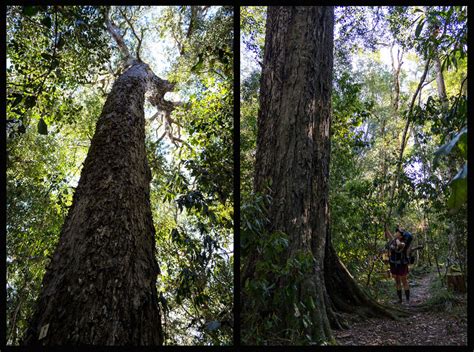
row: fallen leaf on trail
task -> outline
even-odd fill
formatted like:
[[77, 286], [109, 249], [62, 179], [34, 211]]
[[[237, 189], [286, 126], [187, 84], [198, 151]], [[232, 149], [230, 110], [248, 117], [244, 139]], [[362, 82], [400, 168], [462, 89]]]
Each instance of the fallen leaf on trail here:
[[345, 333], [347, 334], [343, 334], [339, 335], [339, 338], [345, 338], [353, 336], [352, 335], [352, 333]]

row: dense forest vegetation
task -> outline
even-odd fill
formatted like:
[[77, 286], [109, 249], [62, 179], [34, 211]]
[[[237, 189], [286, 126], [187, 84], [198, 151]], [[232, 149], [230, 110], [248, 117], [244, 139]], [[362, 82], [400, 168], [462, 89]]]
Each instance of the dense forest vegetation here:
[[[89, 324], [88, 332], [68, 336], [70, 343], [121, 344], [228, 344], [232, 342], [233, 328], [233, 169], [232, 146], [233, 110], [233, 11], [231, 7], [189, 6], [162, 7], [29, 6], [8, 6], [7, 11], [7, 317], [7, 344], [28, 343], [28, 336], [38, 336], [39, 343], [58, 344], [53, 338], [58, 325], [45, 324], [37, 331], [31, 318], [44, 319], [34, 311], [50, 297], [47, 291], [40, 303], [36, 301], [46, 284], [59, 280], [69, 283], [67, 292], [74, 292], [70, 299], [77, 307], [76, 314], [61, 314], [65, 326]], [[128, 295], [113, 296], [113, 304], [106, 303], [113, 292], [133, 291], [133, 277], [113, 281], [113, 275], [127, 270], [126, 258], [137, 271], [145, 259], [158, 264], [159, 275], [151, 278], [150, 299], [157, 304], [158, 320], [152, 328], [162, 335], [145, 340], [145, 327], [133, 326], [142, 340], [126, 340], [127, 336], [105, 338], [108, 332], [90, 316], [80, 314], [90, 309], [85, 303], [88, 296], [119, 315], [132, 303]], [[119, 84], [143, 68], [159, 92], [148, 93], [136, 110], [145, 131], [144, 139], [136, 145], [127, 144], [137, 130], [130, 127], [133, 120], [119, 119], [103, 137], [117, 144], [109, 151], [115, 160], [93, 161], [103, 148], [96, 128], [107, 126], [107, 109], [123, 105], [123, 111], [136, 108], [135, 100], [126, 95], [115, 101], [111, 93], [121, 89]], [[111, 255], [110, 261], [96, 262], [93, 244], [83, 255], [79, 247], [61, 260], [61, 236], [70, 236], [66, 227], [68, 215], [72, 224], [84, 192], [93, 197], [120, 193], [116, 201], [105, 199], [104, 208], [89, 202], [91, 211], [118, 226], [115, 236], [100, 224], [77, 243], [94, 243], [105, 258]], [[145, 230], [144, 236], [153, 236], [153, 257], [137, 258], [112, 249], [127, 247], [128, 230], [144, 228], [139, 223], [119, 220], [117, 216], [135, 201], [145, 203], [153, 218], [152, 230]], [[151, 169], [149, 191], [127, 191], [127, 178], [135, 183], [133, 163], [107, 169], [104, 164], [132, 160], [141, 143], [146, 147], [145, 169]], [[69, 262], [64, 270], [70, 270], [75, 261], [82, 260], [74, 277], [61, 278], [60, 260]], [[90, 258], [94, 264], [91, 277], [78, 275], [82, 267], [88, 267]], [[111, 175], [108, 180], [89, 181], [94, 174]], [[91, 293], [80, 285], [84, 281], [96, 290]], [[79, 178], [88, 166], [89, 186], [85, 177]], [[75, 192], [80, 184], [92, 191]], [[101, 272], [106, 272], [103, 286], [99, 287]], [[95, 227], [93, 218], [81, 227]], [[139, 291], [132, 304], [144, 298]], [[49, 279], [43, 278], [47, 270], [51, 271]], [[63, 241], [72, 243], [74, 236]], [[71, 233], [82, 233], [80, 227]], [[126, 183], [117, 183], [121, 176]], [[97, 146], [90, 148], [92, 139]]]
[[[384, 316], [391, 312], [397, 320], [407, 315], [406, 310], [389, 306], [395, 297], [394, 280], [387, 278], [388, 265], [381, 258], [386, 244], [384, 231], [399, 226], [414, 234], [414, 246], [424, 246], [415, 253], [417, 260], [411, 268], [410, 280], [430, 275], [429, 299], [422, 302], [421, 290], [412, 289], [419, 306], [437, 311], [452, 310], [462, 299], [448, 288], [453, 278], [461, 278], [457, 290], [465, 291], [467, 272], [467, 7], [455, 6], [414, 7], [338, 7], [334, 13], [334, 52], [332, 82], [329, 172], [329, 236], [315, 230], [313, 236], [325, 236], [342, 263], [371, 302], [377, 302], [388, 308], [374, 315]], [[290, 215], [299, 205], [291, 201], [299, 190], [291, 184], [299, 182], [298, 165], [307, 162], [303, 149], [294, 152], [291, 139], [283, 139], [279, 127], [265, 125], [268, 96], [274, 97], [280, 89], [287, 89], [288, 94], [299, 88], [297, 80], [293, 80], [294, 61], [304, 62], [305, 57], [313, 55], [318, 61], [325, 53], [305, 51], [313, 44], [298, 46], [292, 44], [312, 31], [332, 31], [328, 21], [303, 18], [300, 9], [277, 9], [262, 7], [242, 7], [241, 12], [241, 171], [241, 231], [242, 339], [244, 344], [316, 344], [338, 343], [328, 331], [320, 332], [312, 325], [325, 324], [314, 319], [318, 304], [309, 299], [303, 278], [319, 264], [316, 252], [295, 251], [294, 240], [304, 242], [307, 230], [297, 234], [285, 231], [288, 227], [279, 223], [285, 215], [274, 216], [274, 207], [284, 208]], [[274, 180], [263, 187], [260, 181], [259, 148], [278, 148], [288, 140], [288, 152], [301, 159], [281, 177], [290, 177], [287, 184]], [[352, 317], [344, 315], [349, 310], [360, 322], [374, 316], [373, 310], [351, 308], [359, 305], [365, 298], [352, 302], [347, 296], [348, 308], [331, 291], [334, 274], [324, 261], [325, 279], [328, 292], [324, 304], [337, 308], [334, 316], [328, 311], [331, 329], [347, 328]], [[276, 101], [272, 116], [286, 126], [298, 126], [290, 116], [303, 113], [283, 97]], [[451, 344], [445, 336], [437, 342], [422, 337], [407, 344]], [[273, 134], [274, 141], [259, 145], [262, 133]], [[466, 321], [466, 306], [460, 306], [456, 320]], [[318, 192], [322, 202], [323, 188], [307, 188], [307, 192]], [[280, 187], [294, 190], [282, 199]], [[300, 77], [306, 80], [305, 66], [300, 63]], [[466, 324], [459, 328], [466, 344]], [[326, 26], [324, 30], [307, 25], [316, 20], [317, 26]], [[280, 39], [278, 30], [288, 36], [286, 41]], [[305, 87], [312, 91], [325, 88], [313, 88], [309, 82]], [[373, 329], [366, 327], [360, 330], [366, 335]], [[285, 162], [273, 158], [275, 167]], [[288, 122], [280, 117], [290, 111]], [[431, 317], [431, 324], [444, 319]], [[322, 187], [321, 178], [312, 181]], [[379, 344], [366, 339], [364, 344]], [[270, 70], [272, 74], [264, 75], [261, 71]]]

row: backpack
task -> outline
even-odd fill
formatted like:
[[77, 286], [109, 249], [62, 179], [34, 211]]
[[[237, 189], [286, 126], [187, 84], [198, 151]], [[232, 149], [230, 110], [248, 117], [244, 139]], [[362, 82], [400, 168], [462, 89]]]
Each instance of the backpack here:
[[413, 235], [407, 231], [404, 231], [403, 234], [403, 236], [405, 244], [405, 249], [408, 250], [412, 241], [413, 241]]
[[[414, 237], [410, 232], [406, 231], [403, 234], [404, 241], [406, 245], [405, 246], [406, 250], [405, 253], [406, 253], [409, 264], [414, 264], [416, 260], [416, 258], [409, 249]], [[414, 249], [423, 248], [419, 246]]]
[[409, 264], [413, 264], [415, 263], [416, 257], [411, 255], [412, 254], [408, 251], [411, 244], [413, 240], [413, 235], [409, 232], [404, 230], [403, 235], [403, 240], [405, 244], [405, 246], [400, 254], [399, 260], [398, 258], [397, 261], [393, 261], [393, 259], [390, 247], [393, 242], [395, 239], [390, 240], [385, 247], [387, 252], [385, 258], [389, 259], [384, 262], [391, 262], [400, 263], [400, 260], [403, 263]]

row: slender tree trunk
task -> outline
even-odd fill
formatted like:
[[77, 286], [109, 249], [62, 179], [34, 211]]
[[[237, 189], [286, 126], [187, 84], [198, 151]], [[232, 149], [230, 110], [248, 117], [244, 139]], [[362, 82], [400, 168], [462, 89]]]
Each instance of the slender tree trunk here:
[[17, 319], [20, 312], [20, 309], [23, 302], [23, 297], [20, 292], [20, 294], [18, 298], [18, 302], [16, 307], [10, 319], [10, 330], [8, 338], [9, 343], [7, 344], [16, 344], [17, 334], [18, 329], [16, 325]]
[[[393, 76], [392, 81], [392, 92], [391, 97], [392, 115], [394, 120], [398, 119], [399, 109], [400, 87], [400, 73], [402, 64], [403, 52], [399, 47], [397, 51], [396, 61], [394, 57], [393, 50], [395, 43], [394, 41], [390, 49]], [[390, 193], [389, 212], [389, 216], [387, 216], [383, 222], [384, 231], [389, 223], [392, 210], [392, 204], [394, 192], [394, 188], [397, 181], [397, 173], [393, 176], [393, 186], [389, 189]], [[384, 174], [385, 176], [389, 168], [385, 164], [385, 155], [386, 151], [384, 147], [383, 151], [384, 155]]]
[[149, 199], [149, 185], [151, 174], [147, 163], [145, 146], [144, 95], [153, 74], [146, 64], [136, 62], [116, 80], [97, 123], [96, 129], [69, 212], [64, 224], [59, 243], [45, 274], [36, 310], [27, 333], [24, 343], [28, 345], [160, 345], [163, 341], [159, 307], [157, 301], [156, 282], [159, 270], [155, 257], [155, 233]]
[[[255, 188], [257, 192], [269, 194], [273, 198], [268, 210], [270, 222], [267, 231], [284, 231], [289, 237], [288, 258], [294, 258], [299, 253], [311, 253], [315, 264], [306, 272], [302, 273], [303, 277], [297, 289], [297, 299], [311, 309], [311, 323], [301, 329], [316, 342], [332, 340], [331, 326], [341, 327], [336, 310], [354, 311], [363, 306], [366, 311], [378, 314], [384, 310], [375, 312], [373, 303], [358, 287], [338, 258], [330, 242], [329, 229], [328, 196], [330, 141], [330, 118], [333, 62], [333, 39], [334, 7], [268, 7], [264, 59], [261, 86], [255, 174]], [[294, 302], [287, 302], [275, 313], [281, 320], [281, 331], [301, 330], [295, 319]], [[285, 282], [278, 281], [279, 288], [284, 289]]]
[[[436, 75], [436, 82], [437, 86], [438, 96], [441, 102], [443, 110], [446, 111], [448, 110], [449, 101], [448, 101], [442, 68], [441, 62], [437, 52], [434, 52], [432, 56], [433, 57], [434, 67]], [[428, 27], [431, 35], [431, 38], [435, 43], [437, 34], [440, 30], [439, 24], [435, 23], [430, 16], [427, 16]], [[424, 8], [426, 13], [430, 12], [430, 6], [425, 6]]]
[[398, 185], [403, 164], [403, 157], [406, 145], [409, 137], [408, 133], [412, 117], [413, 110], [416, 99], [421, 90], [429, 69], [430, 63], [430, 59], [427, 59], [424, 70], [419, 83], [415, 92], [413, 96], [406, 116], [407, 120], [403, 131], [397, 164], [396, 173], [395, 173], [390, 192], [389, 209], [386, 219], [385, 223], [388, 223], [393, 211], [394, 204], [395, 193], [399, 185]]
[[401, 67], [403, 63], [402, 61], [403, 55], [403, 49], [398, 48], [396, 58], [397, 58], [396, 63], [393, 54], [393, 50], [395, 43], [394, 41], [390, 49], [391, 59], [392, 63], [393, 79], [393, 89], [391, 97], [391, 103], [395, 117], [396, 117], [399, 109], [400, 89], [400, 77], [399, 79]]
[[387, 122], [385, 118], [384, 118], [382, 123], [381, 134], [381, 135], [383, 146], [380, 151], [380, 156], [382, 163], [381, 167], [382, 177], [383, 182], [381, 183], [380, 190], [379, 199], [381, 203], [385, 200], [385, 196], [386, 184], [388, 168], [387, 161], [387, 153], [386, 148], [387, 150], [386, 133], [386, 126]]
[[438, 96], [441, 101], [443, 109], [446, 111], [448, 110], [448, 104], [449, 104], [447, 96], [442, 67], [439, 57], [436, 55], [434, 58], [434, 66], [436, 73], [436, 80], [437, 86]]

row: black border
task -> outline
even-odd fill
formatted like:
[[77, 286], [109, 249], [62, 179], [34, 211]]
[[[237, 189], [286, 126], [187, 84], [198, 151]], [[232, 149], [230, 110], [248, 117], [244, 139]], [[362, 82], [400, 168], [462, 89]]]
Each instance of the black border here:
[[240, 7], [236, 5], [234, 7], [234, 84], [234, 122], [233, 131], [234, 139], [233, 143], [234, 157], [234, 324], [233, 328], [234, 338], [234, 346], [240, 346], [240, 257]]
[[6, 129], [6, 74], [6, 40], [2, 40], [6, 37], [6, 5], [1, 8], [2, 21], [0, 29], [0, 34], [2, 39], [1, 43], [2, 63], [1, 67], [2, 87], [2, 95], [1, 104], [2, 117], [0, 120], [2, 135], [0, 139], [0, 147], [2, 151], [1, 156], [1, 171], [0, 179], [1, 189], [0, 194], [2, 194], [1, 211], [0, 217], [2, 226], [2, 230], [0, 233], [0, 269], [0, 283], [1, 297], [2, 301], [0, 305], [0, 346], [5, 346], [6, 344], [6, 289], [6, 140], [7, 136]]

